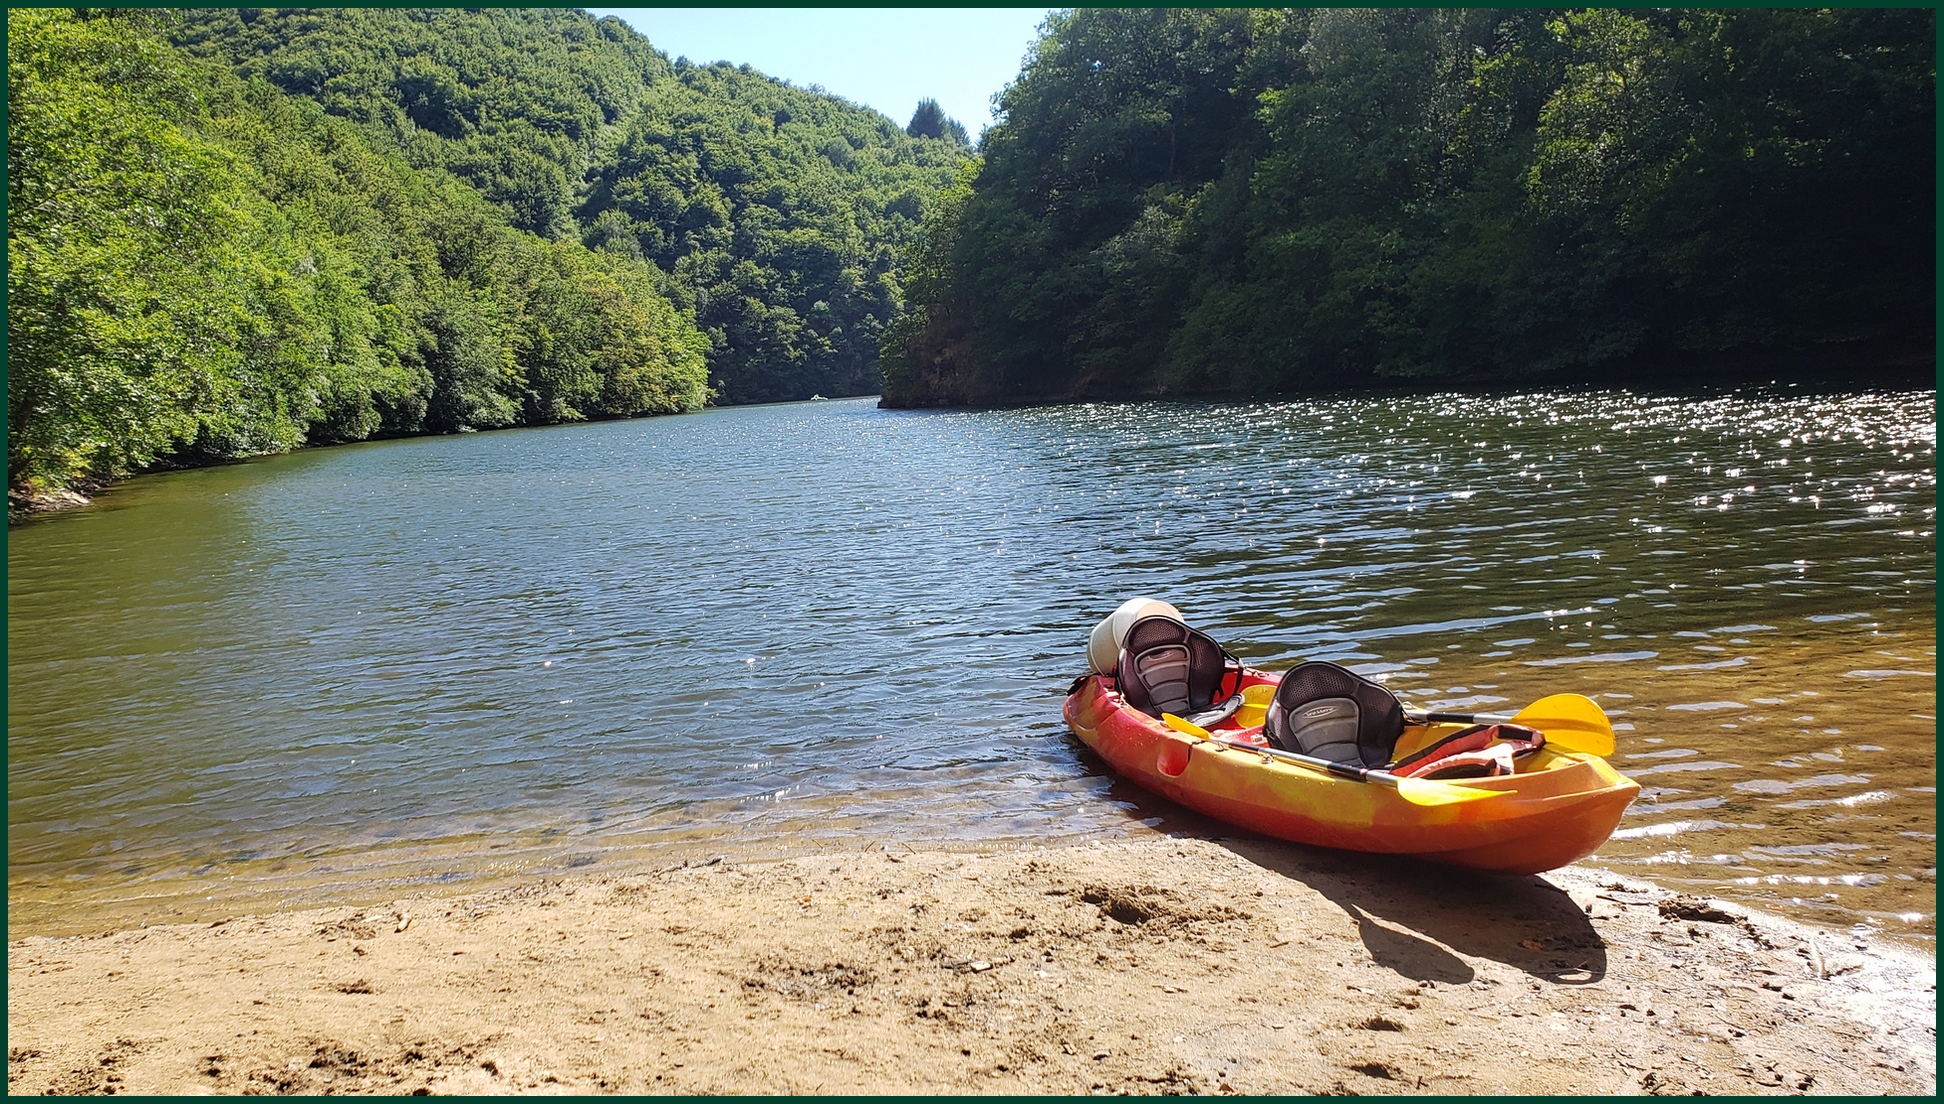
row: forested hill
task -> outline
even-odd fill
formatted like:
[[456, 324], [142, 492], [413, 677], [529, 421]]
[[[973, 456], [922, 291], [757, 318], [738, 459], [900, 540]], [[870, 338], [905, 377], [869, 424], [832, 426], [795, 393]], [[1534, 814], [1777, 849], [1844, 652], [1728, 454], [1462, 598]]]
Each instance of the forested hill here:
[[674, 277], [667, 289], [710, 338], [710, 382], [721, 402], [769, 401], [876, 391], [879, 331], [899, 313], [898, 259], [926, 204], [971, 152], [960, 140], [909, 136], [897, 122], [841, 99], [729, 65], [674, 64], [623, 23], [572, 10], [231, 9], [189, 12], [173, 38], [190, 52], [319, 103], [330, 114], [357, 122], [371, 140], [398, 148], [414, 166], [450, 171], [500, 206], [516, 227], [546, 237], [579, 237], [590, 245], [648, 259]]
[[334, 441], [688, 410], [704, 405], [875, 391], [878, 333], [901, 314], [899, 263], [927, 206], [971, 155], [959, 127], [913, 120], [914, 135], [872, 111], [741, 68], [674, 63], [621, 23], [571, 10], [13, 10], [9, 11], [9, 491], [28, 497], [160, 464], [196, 463]]
[[1856, 363], [1929, 360], [1935, 341], [1935, 12], [1927, 10], [1327, 10], [1271, 11], [1078, 10], [1053, 18], [980, 145], [983, 156], [928, 217], [908, 280], [909, 312], [885, 341], [887, 406], [1194, 392], [1258, 392], [1419, 381], [1613, 380], [1648, 368], [1793, 363], [1838, 380]]

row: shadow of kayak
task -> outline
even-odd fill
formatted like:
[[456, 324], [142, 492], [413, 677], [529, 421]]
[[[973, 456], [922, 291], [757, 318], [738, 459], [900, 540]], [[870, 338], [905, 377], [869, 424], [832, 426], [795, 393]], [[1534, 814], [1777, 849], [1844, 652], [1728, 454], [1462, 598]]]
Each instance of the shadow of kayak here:
[[1495, 961], [1544, 981], [1564, 985], [1589, 985], [1605, 978], [1608, 964], [1607, 946], [1584, 912], [1561, 890], [1540, 876], [1487, 874], [1408, 857], [1337, 851], [1253, 836], [1218, 839], [1219, 845], [1264, 870], [1307, 886], [1339, 906], [1354, 922], [1374, 962], [1414, 981], [1464, 985], [1477, 979], [1476, 971], [1458, 955]]
[[1270, 874], [1307, 886], [1335, 904], [1354, 921], [1372, 961], [1412, 981], [1461, 986], [1477, 980], [1477, 972], [1460, 955], [1499, 962], [1547, 983], [1584, 986], [1604, 979], [1608, 966], [1607, 946], [1584, 912], [1561, 890], [1540, 876], [1491, 874], [1410, 857], [1336, 850], [1284, 841], [1250, 832], [1187, 809], [1125, 780], [1078, 739], [1067, 737], [1086, 767], [1110, 780], [1105, 797], [1124, 806], [1127, 816], [1166, 836], [1212, 841]]

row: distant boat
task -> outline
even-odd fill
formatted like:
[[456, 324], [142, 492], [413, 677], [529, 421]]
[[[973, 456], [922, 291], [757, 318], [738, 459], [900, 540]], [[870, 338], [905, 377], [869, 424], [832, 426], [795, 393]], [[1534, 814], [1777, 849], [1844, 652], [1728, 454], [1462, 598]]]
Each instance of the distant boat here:
[[813, 394], [808, 401], [815, 401], [819, 402], [824, 401], [828, 401], [827, 397], [817, 394]]

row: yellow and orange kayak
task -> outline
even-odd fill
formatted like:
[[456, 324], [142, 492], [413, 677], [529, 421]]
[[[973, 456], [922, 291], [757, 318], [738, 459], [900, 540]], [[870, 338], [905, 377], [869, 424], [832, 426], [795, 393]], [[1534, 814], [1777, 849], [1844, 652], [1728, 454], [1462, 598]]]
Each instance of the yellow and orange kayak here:
[[[1518, 762], [1516, 774], [1440, 783], [1498, 793], [1491, 798], [1430, 805], [1409, 802], [1397, 790], [1270, 757], [1222, 741], [1248, 736], [1247, 715], [1231, 717], [1209, 731], [1210, 740], [1179, 731], [1127, 705], [1107, 679], [1089, 675], [1069, 694], [1062, 712], [1071, 731], [1125, 777], [1152, 792], [1237, 827], [1295, 842], [1351, 850], [1409, 855], [1493, 872], [1527, 874], [1558, 868], [1592, 854], [1612, 833], [1640, 785], [1620, 775], [1600, 756], [1548, 746]], [[1466, 727], [1460, 723], [1409, 724], [1396, 747], [1400, 757]], [[1280, 676], [1245, 668], [1241, 685], [1274, 686]]]

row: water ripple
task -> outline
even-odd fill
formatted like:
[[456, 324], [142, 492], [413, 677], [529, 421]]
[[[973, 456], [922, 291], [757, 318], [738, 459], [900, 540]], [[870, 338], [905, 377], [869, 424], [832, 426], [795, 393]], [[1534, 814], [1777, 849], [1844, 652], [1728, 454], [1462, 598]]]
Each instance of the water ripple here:
[[1598, 696], [1622, 737], [1623, 764], [1682, 787], [1681, 808], [1734, 810], [1611, 842], [1600, 861], [1774, 874], [1747, 844], [1867, 841], [1873, 883], [1832, 883], [1833, 903], [1776, 882], [1694, 884], [1787, 908], [1841, 908], [1863, 918], [1932, 914], [1934, 803], [1866, 798], [1935, 784], [1935, 393], [1889, 395], [1401, 394], [1222, 403], [1099, 403], [1023, 410], [882, 412], [866, 401], [730, 409], [680, 417], [365, 444], [129, 481], [87, 509], [16, 528], [9, 541], [9, 880], [13, 923], [42, 924], [113, 901], [181, 902], [257, 888], [279, 904], [366, 887], [632, 862], [657, 848], [847, 846], [869, 838], [946, 842], [1084, 836], [1192, 822], [1114, 779], [1063, 732], [1057, 709], [1092, 624], [1128, 595], [1165, 596], [1240, 655], [1269, 667], [1328, 657], [1389, 681], [1417, 705], [1506, 708], [1567, 689]]

